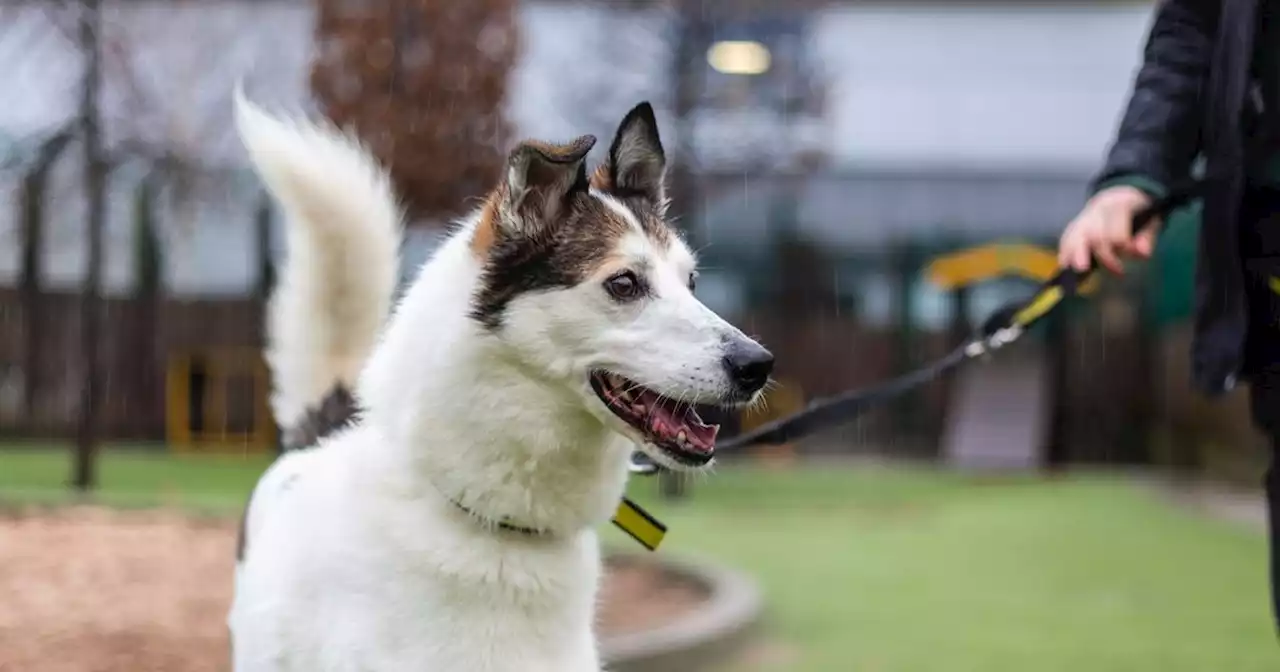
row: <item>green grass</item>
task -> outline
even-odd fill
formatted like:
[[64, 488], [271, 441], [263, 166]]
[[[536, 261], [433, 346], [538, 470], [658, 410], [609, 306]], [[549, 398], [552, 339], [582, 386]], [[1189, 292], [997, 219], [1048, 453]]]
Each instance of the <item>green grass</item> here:
[[[936, 472], [898, 468], [813, 467], [784, 472], [728, 468], [697, 485], [687, 503], [657, 501], [652, 480], [635, 483], [634, 494], [672, 528], [661, 553], [698, 555], [736, 566], [756, 576], [767, 594], [769, 635], [790, 655], [775, 665], [749, 669], [807, 672], [1273, 672], [1280, 668], [1280, 654], [1267, 611], [1264, 538], [1256, 532], [1196, 516], [1172, 506], [1151, 491], [1122, 480], [1093, 476], [1050, 481], [1019, 479], [978, 483]], [[121, 505], [167, 504], [236, 512], [265, 459], [182, 459], [114, 450], [103, 460], [101, 501]], [[0, 500], [60, 502], [68, 468], [64, 454], [0, 451]], [[634, 548], [619, 532], [604, 533], [611, 547]]]
[[[261, 472], [270, 462], [270, 457], [248, 456], [174, 456], [160, 449], [107, 447], [99, 461], [98, 488], [92, 495], [92, 501], [118, 507], [140, 507], [168, 505], [219, 513], [237, 513]], [[74, 499], [66, 487], [71, 473], [70, 450], [54, 450], [25, 447], [18, 449], [0, 449], [0, 503], [65, 503]]]
[[726, 470], [697, 488], [688, 504], [675, 505], [641, 497], [671, 528], [664, 553], [693, 552], [747, 569], [760, 579], [766, 592], [772, 634], [799, 657], [766, 669], [806, 671], [929, 672], [1143, 672], [1272, 671], [1280, 669], [1280, 655], [1267, 608], [1266, 543], [1260, 534], [1187, 514], [1150, 491], [1119, 480], [1095, 477], [1056, 481], [1012, 481], [982, 485], [931, 472], [862, 467], [777, 473]]

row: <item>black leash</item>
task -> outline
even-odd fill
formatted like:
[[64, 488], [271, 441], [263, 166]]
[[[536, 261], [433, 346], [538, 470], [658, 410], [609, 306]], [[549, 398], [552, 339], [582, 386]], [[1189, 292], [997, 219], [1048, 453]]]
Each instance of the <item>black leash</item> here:
[[[977, 335], [933, 363], [876, 386], [847, 391], [831, 397], [814, 400], [803, 410], [717, 444], [717, 450], [729, 450], [756, 445], [776, 445], [792, 441], [820, 430], [850, 421], [868, 409], [891, 401], [973, 360], [994, 352], [1014, 342], [1067, 298], [1074, 295], [1096, 269], [1096, 260], [1086, 272], [1063, 268], [1027, 299], [1013, 302], [994, 312], [985, 322]], [[1134, 217], [1133, 232], [1138, 233], [1158, 217], [1163, 217], [1200, 195], [1204, 182], [1191, 180], [1176, 187]], [[643, 474], [653, 472], [646, 459], [633, 465], [633, 470]]]

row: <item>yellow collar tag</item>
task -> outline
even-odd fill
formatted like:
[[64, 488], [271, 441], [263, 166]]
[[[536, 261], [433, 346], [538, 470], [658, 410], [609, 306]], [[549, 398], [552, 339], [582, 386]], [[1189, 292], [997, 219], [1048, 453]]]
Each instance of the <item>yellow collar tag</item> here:
[[629, 499], [624, 497], [620, 503], [613, 518], [614, 524], [650, 551], [655, 551], [664, 539], [667, 529], [665, 525], [653, 517], [637, 504]]

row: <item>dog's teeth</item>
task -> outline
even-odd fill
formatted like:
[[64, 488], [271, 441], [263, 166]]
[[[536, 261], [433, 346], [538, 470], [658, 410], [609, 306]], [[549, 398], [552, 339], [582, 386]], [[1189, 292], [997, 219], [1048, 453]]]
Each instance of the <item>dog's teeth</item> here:
[[638, 414], [643, 415], [646, 413], [646, 408], [644, 404], [636, 403], [631, 406], [632, 410]]
[[683, 444], [687, 444], [688, 437], [686, 431], [682, 429], [677, 433], [676, 438], [679, 443]]

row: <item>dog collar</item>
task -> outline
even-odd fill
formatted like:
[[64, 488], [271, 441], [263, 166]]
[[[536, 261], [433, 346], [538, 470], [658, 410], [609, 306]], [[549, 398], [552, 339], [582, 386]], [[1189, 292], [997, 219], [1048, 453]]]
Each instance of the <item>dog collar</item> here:
[[547, 530], [542, 530], [535, 528], [517, 525], [504, 518], [496, 520], [488, 518], [479, 514], [463, 505], [459, 502], [451, 499], [452, 504], [469, 517], [501, 530], [531, 537], [542, 536], [548, 534]]
[[[650, 551], [656, 551], [666, 535], [667, 527], [646, 511], [638, 504], [628, 498], [624, 497], [619, 504], [612, 519], [613, 524]], [[450, 499], [451, 503], [469, 517], [490, 525], [500, 530], [531, 537], [548, 535], [549, 531], [515, 524], [506, 519], [493, 520], [480, 515], [455, 500]]]

